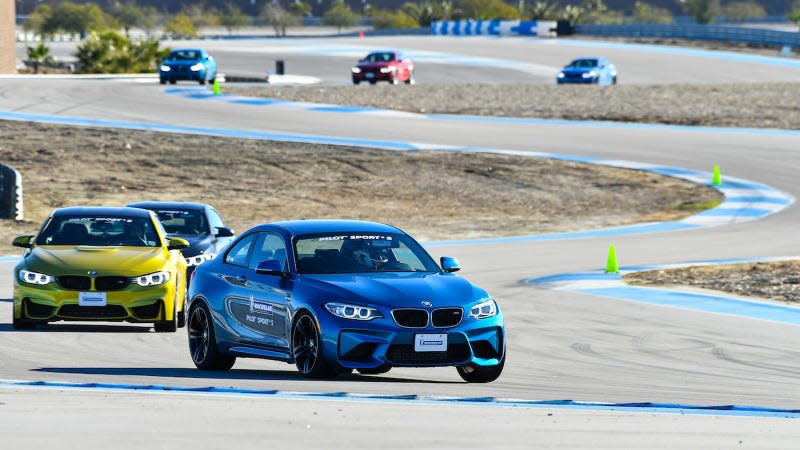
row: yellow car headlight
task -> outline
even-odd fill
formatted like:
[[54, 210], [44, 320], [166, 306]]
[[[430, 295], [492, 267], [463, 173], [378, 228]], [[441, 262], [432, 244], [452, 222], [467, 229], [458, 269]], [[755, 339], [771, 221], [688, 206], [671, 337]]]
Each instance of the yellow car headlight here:
[[136, 284], [143, 287], [154, 286], [164, 284], [169, 281], [170, 277], [170, 272], [164, 271], [157, 272], [132, 278], [131, 281]]
[[40, 285], [46, 285], [55, 282], [56, 280], [54, 276], [52, 276], [40, 273], [26, 270], [20, 270], [18, 276], [20, 280], [26, 283]]

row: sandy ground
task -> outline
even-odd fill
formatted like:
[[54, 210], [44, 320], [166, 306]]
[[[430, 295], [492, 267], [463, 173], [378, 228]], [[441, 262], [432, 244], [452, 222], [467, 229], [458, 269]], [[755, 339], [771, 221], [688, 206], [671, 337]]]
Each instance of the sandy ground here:
[[800, 129], [800, 83], [746, 83], [748, 84], [642, 86], [622, 84], [606, 88], [594, 86], [524, 84], [502, 85], [433, 85], [395, 86], [380, 84], [366, 88], [362, 86], [244, 87], [229, 89], [233, 94], [256, 97], [260, 96], [296, 101], [365, 106], [424, 113], [463, 114], [495, 116], [620, 121], [689, 125], [766, 128]]
[[742, 296], [749, 296], [795, 304], [800, 303], [800, 260], [760, 263], [749, 263], [729, 265], [691, 267], [678, 269], [650, 271], [628, 274], [623, 277], [624, 281], [636, 285], [664, 287], [671, 286], [685, 286], [716, 290]]
[[53, 208], [77, 205], [120, 205], [139, 200], [177, 200], [207, 202], [218, 208], [230, 226], [240, 231], [262, 222], [301, 218], [350, 218], [374, 220], [398, 225], [421, 239], [458, 239], [595, 228], [638, 222], [681, 218], [718, 203], [723, 198], [717, 191], [688, 182], [642, 172], [543, 159], [493, 155], [418, 152], [406, 153], [329, 146], [270, 142], [111, 129], [98, 129], [0, 121], [0, 160], [18, 169], [23, 177], [26, 222], [0, 221], [0, 255], [14, 252], [9, 242], [17, 234], [34, 233]]

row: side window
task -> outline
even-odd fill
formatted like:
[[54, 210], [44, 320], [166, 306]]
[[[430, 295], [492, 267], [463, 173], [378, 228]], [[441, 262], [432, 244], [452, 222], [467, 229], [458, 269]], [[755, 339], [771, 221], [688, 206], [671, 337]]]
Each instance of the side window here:
[[250, 268], [255, 269], [260, 262], [268, 260], [277, 260], [286, 271], [287, 267], [287, 249], [283, 238], [277, 234], [269, 232], [264, 232], [258, 242], [252, 256], [250, 263]]
[[208, 214], [208, 219], [212, 234], [217, 234], [217, 227], [224, 227], [224, 223], [218, 213], [213, 209], [207, 210]]
[[246, 267], [248, 264], [248, 257], [255, 241], [255, 239], [258, 235], [256, 232], [243, 238], [232, 247], [225, 256], [225, 263]]

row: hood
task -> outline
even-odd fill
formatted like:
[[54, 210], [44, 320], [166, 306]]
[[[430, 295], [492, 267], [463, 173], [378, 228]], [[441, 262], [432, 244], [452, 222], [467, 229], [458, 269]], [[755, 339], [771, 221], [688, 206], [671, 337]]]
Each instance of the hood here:
[[184, 239], [189, 243], [189, 247], [180, 251], [184, 257], [189, 257], [198, 255], [202, 253], [206, 250], [212, 247], [211, 235], [196, 235], [174, 234], [168, 234], [167, 236], [171, 238], [174, 237]]
[[34, 248], [30, 254], [24, 259], [24, 264], [27, 269], [51, 275], [83, 275], [90, 271], [97, 271], [98, 275], [109, 275], [136, 276], [158, 271], [163, 269], [168, 257], [161, 247], [103, 247], [77, 246], [45, 246]]
[[421, 301], [430, 301], [434, 308], [446, 306], [461, 306], [466, 308], [478, 300], [487, 296], [486, 292], [464, 279], [451, 274], [405, 272], [399, 273], [352, 274], [318, 275], [301, 275], [303, 283], [315, 291], [313, 297], [326, 301], [349, 301], [371, 305], [379, 305], [389, 307], [423, 307]]

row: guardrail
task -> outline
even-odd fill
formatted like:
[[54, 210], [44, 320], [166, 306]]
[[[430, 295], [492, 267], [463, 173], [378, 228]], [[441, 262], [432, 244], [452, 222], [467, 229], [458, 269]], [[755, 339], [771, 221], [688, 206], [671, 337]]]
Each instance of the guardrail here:
[[533, 20], [525, 21], [507, 21], [496, 19], [492, 20], [462, 20], [436, 21], [432, 22], [430, 30], [433, 35], [465, 36], [480, 35], [508, 36], [513, 35], [551, 37], [556, 37], [557, 21], [537, 21]]
[[24, 220], [23, 207], [22, 182], [22, 178], [19, 172], [15, 168], [0, 163], [0, 218], [5, 219]]
[[654, 38], [670, 38], [717, 41], [734, 42], [765, 46], [783, 46], [800, 47], [800, 32], [791, 32], [731, 26], [707, 25], [680, 25], [631, 24], [627, 25], [578, 25], [574, 27], [574, 34], [601, 36], [641, 37]]

